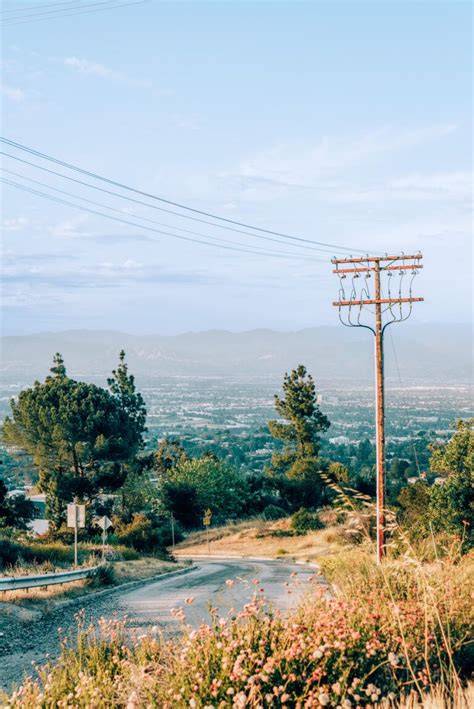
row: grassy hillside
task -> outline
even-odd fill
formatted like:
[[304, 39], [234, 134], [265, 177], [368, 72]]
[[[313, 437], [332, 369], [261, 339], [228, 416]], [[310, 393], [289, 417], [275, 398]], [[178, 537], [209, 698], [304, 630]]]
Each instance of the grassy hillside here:
[[[135, 642], [129, 642], [123, 622], [102, 622], [98, 628], [79, 627], [78, 647], [65, 643], [61, 660], [39, 671], [39, 679], [29, 680], [9, 697], [3, 696], [4, 705], [16, 709], [28, 706], [49, 707], [138, 709], [142, 707], [185, 708], [228, 708], [259, 707], [263, 709], [317, 707], [449, 707], [465, 709], [474, 697], [474, 685], [469, 684], [474, 660], [472, 587], [474, 556], [450, 556], [427, 565], [408, 554], [378, 567], [374, 562], [372, 550], [354, 546], [336, 554], [319, 557], [322, 568], [334, 587], [330, 596], [317, 583], [311, 584], [299, 609], [286, 616], [264, 610], [264, 592], [257, 585], [253, 600], [238, 613], [232, 610], [229, 615], [193, 630], [186, 626], [185, 609], [174, 610], [183, 623], [182, 639], [165, 640], [154, 627]], [[230, 542], [235, 535], [249, 531], [242, 528], [220, 538]], [[229, 584], [239, 583], [239, 579], [229, 580]]]

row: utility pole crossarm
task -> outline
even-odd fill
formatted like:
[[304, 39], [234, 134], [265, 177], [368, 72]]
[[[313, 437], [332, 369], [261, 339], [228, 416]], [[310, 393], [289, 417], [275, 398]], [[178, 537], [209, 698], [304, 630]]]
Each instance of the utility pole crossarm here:
[[333, 302], [333, 305], [340, 307], [344, 306], [365, 305], [390, 304], [423, 302], [425, 298], [417, 297], [411, 297], [409, 298], [385, 298], [366, 300], [360, 300], [338, 301]]
[[422, 254], [419, 253], [414, 255], [406, 255], [402, 254], [393, 256], [394, 255], [377, 256], [355, 257], [345, 258], [341, 259], [333, 258], [330, 262], [334, 264], [343, 263], [362, 263], [379, 262], [407, 260], [414, 260], [422, 258]]
[[[410, 265], [395, 265], [381, 266], [381, 270], [387, 271], [408, 270], [416, 270], [424, 268], [422, 264], [412, 264]], [[332, 270], [334, 274], [361, 273], [375, 272], [376, 268], [374, 267], [367, 267], [363, 268], [358, 268], [342, 269], [338, 268]]]

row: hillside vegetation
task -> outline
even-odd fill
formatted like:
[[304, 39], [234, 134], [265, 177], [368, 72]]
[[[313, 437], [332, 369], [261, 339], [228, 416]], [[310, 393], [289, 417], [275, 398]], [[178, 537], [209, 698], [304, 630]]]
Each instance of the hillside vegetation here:
[[[414, 479], [408, 460], [393, 459], [389, 471], [386, 557], [379, 567], [374, 562], [375, 515], [372, 483], [374, 471], [370, 441], [355, 450], [366, 462], [324, 457], [322, 445], [331, 421], [320, 408], [314, 380], [302, 364], [284, 376], [282, 393], [273, 397], [277, 417], [267, 423], [274, 445], [263, 471], [237, 468], [208, 449], [193, 457], [177, 439], [164, 439], [152, 450], [146, 439], [146, 407], [122, 354], [106, 389], [72, 380], [59, 353], [48, 378], [21, 393], [3, 427], [4, 440], [31, 456], [44, 494], [50, 529], [46, 537], [33, 542], [28, 531], [28, 505], [11, 502], [4, 485], [0, 492], [0, 561], [6, 564], [37, 563], [52, 551], [49, 564], [70, 553], [72, 531], [66, 527], [66, 507], [72, 498], [86, 507], [86, 523], [79, 536], [83, 552], [100, 544], [96, 518], [106, 514], [111, 520], [108, 555], [151, 556], [171, 560], [170, 551], [181, 554], [216, 553], [315, 560], [331, 587], [310, 583], [303, 604], [286, 616], [269, 608], [257, 578], [253, 600], [221, 619], [211, 608], [212, 623], [193, 630], [187, 626], [184, 608], [173, 612], [184, 625], [181, 637], [170, 642], [153, 627], [135, 642], [123, 623], [102, 622], [90, 629], [80, 614], [77, 638], [64, 638], [61, 659], [42, 669], [2, 702], [12, 709], [26, 707], [83, 709], [161, 707], [232, 708], [375, 707], [418, 706], [432, 693], [443, 706], [467, 707], [472, 693], [474, 607], [472, 589], [474, 585], [474, 421], [458, 420], [449, 441], [430, 444]], [[241, 580], [228, 579], [230, 587]]]
[[323, 571], [333, 583], [334, 593], [329, 597], [318, 584], [311, 585], [302, 606], [286, 618], [264, 608], [264, 591], [257, 584], [253, 600], [240, 612], [221, 618], [214, 614], [212, 623], [193, 630], [187, 627], [183, 608], [174, 611], [184, 624], [181, 640], [166, 641], [154, 629], [130, 644], [123, 623], [103, 621], [98, 628], [88, 628], [81, 618], [77, 648], [65, 641], [60, 662], [41, 669], [37, 679], [28, 681], [3, 702], [12, 709], [29, 706], [82, 708], [197, 707], [375, 707], [420, 706], [432, 691], [439, 700], [438, 706], [467, 707], [473, 689], [466, 686], [474, 663], [472, 583], [474, 559], [471, 555], [460, 557], [455, 553], [427, 567], [408, 555], [377, 568], [368, 550], [353, 548], [345, 554], [323, 560]]

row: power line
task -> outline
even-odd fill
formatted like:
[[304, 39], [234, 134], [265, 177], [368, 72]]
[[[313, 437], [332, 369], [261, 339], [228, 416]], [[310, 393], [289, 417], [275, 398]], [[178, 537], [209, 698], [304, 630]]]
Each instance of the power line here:
[[[38, 13], [27, 16], [24, 15], [20, 18], [10, 18], [8, 17], [1, 21], [1, 24], [8, 26], [27, 24], [34, 22], [48, 21], [83, 14], [90, 14], [103, 11], [116, 9], [129, 6], [143, 4], [150, 1], [148, 0], [136, 0], [124, 3], [111, 5], [110, 2], [114, 0], [103, 0], [102, 2], [90, 4], [89, 7], [106, 4], [108, 7], [96, 7], [93, 9], [86, 9], [70, 12], [75, 8], [66, 8], [63, 10], [51, 11], [51, 13]], [[48, 17], [37, 17], [41, 14], [52, 14]], [[33, 19], [24, 19], [28, 17]]]
[[[29, 165], [46, 173], [60, 177], [69, 181], [116, 197], [137, 204], [166, 213], [211, 226], [211, 227], [225, 230], [263, 240], [307, 250], [334, 254], [333, 250], [326, 249], [318, 247], [283, 241], [272, 237], [256, 234], [226, 225], [216, 223], [186, 214], [181, 214], [175, 211], [121, 194], [64, 174], [10, 154], [0, 150], [0, 155], [3, 155], [23, 164]], [[172, 227], [178, 229], [179, 227]]]
[[[37, 195], [57, 203], [72, 207], [81, 211], [103, 217], [123, 224], [185, 241], [201, 244], [212, 247], [252, 254], [259, 256], [269, 256], [279, 258], [301, 259], [303, 257], [297, 254], [287, 254], [283, 255], [282, 252], [263, 251], [257, 251], [239, 246], [226, 245], [234, 242], [216, 243], [211, 243], [202, 239], [197, 239], [176, 234], [167, 231], [161, 230], [104, 213], [100, 211], [91, 209], [27, 187], [4, 178], [0, 178], [3, 183], [29, 193]], [[216, 238], [214, 237], [206, 237], [207, 238]]]
[[[401, 373], [397, 354], [394, 341], [391, 330], [389, 330], [389, 334], [394, 360], [396, 366], [400, 388], [401, 390], [402, 398], [406, 408], [408, 409], [408, 402], [406, 398], [405, 392], [405, 388], [402, 381]], [[410, 437], [411, 439], [411, 444], [413, 451], [414, 458], [418, 473], [419, 476], [421, 476], [421, 470], [419, 462], [418, 453], [416, 449], [416, 444], [413, 438], [413, 432]]]
[[61, 6], [74, 4], [77, 0], [63, 0], [63, 2], [49, 3], [44, 4], [40, 5], [32, 5], [20, 7], [16, 6], [16, 7], [9, 9], [5, 7], [0, 10], [0, 14], [9, 13], [19, 13], [25, 12], [31, 10], [36, 10], [45, 8], [49, 8], [57, 6]]
[[345, 252], [350, 251], [355, 252], [366, 253], [363, 250], [312, 240], [294, 236], [223, 217], [204, 211], [137, 189], [58, 159], [41, 152], [0, 136], [0, 141], [17, 149], [66, 168], [112, 185], [119, 188], [175, 207], [230, 224], [254, 230], [259, 232], [292, 240], [331, 248]]
[[[85, 5], [80, 1], [78, 5], [76, 0], [71, 3], [67, 3], [68, 7], [56, 9], [47, 9], [27, 15], [22, 14], [22, 8], [8, 11], [20, 13], [18, 17], [9, 17], [5, 18], [5, 23], [12, 21], [51, 14], [68, 12], [72, 10], [83, 9], [100, 5], [106, 5], [116, 1], [117, 0], [100, 0], [100, 2], [96, 2]], [[66, 3], [57, 3], [56, 5], [63, 5]], [[50, 7], [54, 6], [53, 4], [48, 7]], [[47, 7], [47, 5], [42, 7]]]
[[[124, 215], [123, 210], [115, 208], [105, 204], [91, 200], [76, 194], [60, 189], [48, 184], [38, 181], [2, 167], [0, 169], [4, 172], [15, 176], [51, 190], [55, 191], [67, 196], [75, 198], [101, 208], [109, 210]], [[218, 243], [225, 243], [247, 248], [247, 244], [231, 241], [217, 237], [163, 223], [138, 215], [134, 215], [135, 219], [139, 219], [169, 229], [174, 229], [196, 236], [212, 240]], [[302, 258], [300, 254], [297, 255], [287, 251], [274, 251], [271, 253], [292, 257], [296, 256]], [[253, 249], [268, 255], [268, 251], [262, 247], [252, 246]], [[19, 183], [11, 183], [16, 186]]]

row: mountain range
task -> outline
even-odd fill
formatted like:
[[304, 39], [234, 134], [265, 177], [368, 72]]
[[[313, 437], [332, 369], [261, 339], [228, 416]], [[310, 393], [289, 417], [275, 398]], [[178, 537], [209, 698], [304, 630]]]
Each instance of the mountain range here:
[[[131, 371], [140, 376], [250, 376], [281, 375], [301, 362], [320, 381], [366, 382], [373, 379], [373, 337], [369, 331], [355, 328], [321, 326], [292, 332], [280, 332], [263, 329], [241, 332], [217, 331], [191, 332], [173, 336], [153, 335], [134, 335], [113, 331], [73, 330], [1, 338], [1, 373], [4, 381], [43, 379], [48, 372], [55, 352], [61, 352], [71, 376], [82, 378], [109, 373], [117, 363], [120, 350], [125, 349]], [[464, 383], [472, 376], [472, 334], [469, 326], [460, 324], [401, 324], [387, 328], [385, 339], [386, 375], [395, 381], [400, 377], [407, 383]]]

